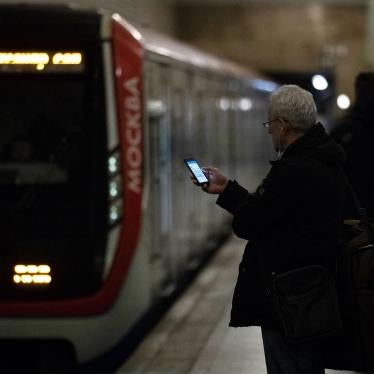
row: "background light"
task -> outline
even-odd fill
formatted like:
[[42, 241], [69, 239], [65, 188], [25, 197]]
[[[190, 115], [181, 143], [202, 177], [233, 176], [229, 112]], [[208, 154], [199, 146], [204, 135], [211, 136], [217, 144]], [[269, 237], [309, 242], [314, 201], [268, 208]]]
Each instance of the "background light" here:
[[337, 97], [337, 104], [340, 109], [345, 110], [349, 108], [350, 106], [350, 100], [348, 96], [344, 94], [342, 94]]
[[219, 106], [221, 110], [226, 111], [230, 108], [230, 103], [229, 99], [225, 98], [221, 98], [219, 101]]
[[240, 110], [245, 111], [249, 111], [252, 107], [252, 102], [250, 98], [241, 98], [238, 103]]
[[313, 86], [315, 89], [323, 91], [323, 90], [327, 89], [328, 85], [328, 83], [325, 77], [321, 75], [314, 75], [312, 78], [312, 82]]

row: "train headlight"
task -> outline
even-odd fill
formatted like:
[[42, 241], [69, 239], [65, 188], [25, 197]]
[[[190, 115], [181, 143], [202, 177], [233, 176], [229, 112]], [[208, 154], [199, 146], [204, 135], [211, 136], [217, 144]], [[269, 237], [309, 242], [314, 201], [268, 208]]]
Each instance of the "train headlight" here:
[[118, 186], [116, 182], [114, 181], [110, 183], [109, 190], [109, 194], [112, 198], [116, 198], [119, 194]]
[[118, 199], [116, 198], [120, 197], [122, 190], [122, 182], [120, 176], [117, 176], [109, 182], [109, 196], [111, 200]]
[[122, 206], [123, 202], [121, 198], [122, 190], [122, 177], [120, 173], [120, 151], [118, 150], [113, 152], [108, 159], [108, 166], [109, 176], [108, 187], [109, 203], [110, 201], [108, 216], [108, 222], [110, 226], [114, 225], [121, 219], [122, 215]]
[[35, 264], [28, 265], [18, 264], [14, 266], [13, 282], [17, 284], [38, 285], [45, 285], [51, 283], [52, 279], [50, 274], [51, 270], [50, 266], [45, 264], [41, 265], [33, 265]]
[[120, 156], [118, 152], [110, 156], [108, 160], [108, 166], [109, 174], [112, 175], [117, 174], [120, 168]]
[[110, 225], [114, 225], [116, 223], [121, 219], [122, 215], [122, 203], [123, 205], [122, 199], [119, 199], [111, 204], [109, 210], [109, 223]]

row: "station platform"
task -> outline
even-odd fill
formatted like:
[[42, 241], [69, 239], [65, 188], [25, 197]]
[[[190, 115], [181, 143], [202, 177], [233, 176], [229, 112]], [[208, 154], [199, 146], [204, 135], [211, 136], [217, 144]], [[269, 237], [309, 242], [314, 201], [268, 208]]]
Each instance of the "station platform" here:
[[[231, 300], [237, 274], [237, 270], [246, 242], [235, 237], [231, 237], [219, 250], [206, 268], [204, 268], [180, 298], [147, 336], [128, 360], [117, 370], [115, 374], [208, 374], [266, 374], [266, 368], [262, 344], [260, 328], [255, 327], [241, 328], [232, 328], [228, 327]], [[358, 374], [350, 371], [342, 371], [326, 370], [326, 374]]]

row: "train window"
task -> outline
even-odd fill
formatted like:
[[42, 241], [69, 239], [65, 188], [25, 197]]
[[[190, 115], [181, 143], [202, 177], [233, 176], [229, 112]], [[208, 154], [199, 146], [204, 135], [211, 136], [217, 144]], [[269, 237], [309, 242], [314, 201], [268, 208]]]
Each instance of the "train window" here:
[[[103, 253], [105, 244], [106, 212], [107, 200], [106, 169], [106, 135], [104, 115], [101, 110], [103, 95], [100, 64], [93, 74], [62, 71], [58, 74], [45, 66], [46, 75], [27, 71], [22, 74], [14, 68], [23, 69], [22, 64], [4, 64], [5, 56], [0, 53], [0, 75], [1, 79], [0, 104], [0, 221], [3, 234], [0, 279], [0, 299], [32, 299], [76, 297], [90, 293], [99, 287], [101, 277], [95, 262]], [[51, 271], [51, 282], [47, 285], [42, 283], [37, 287], [11, 281], [15, 264], [49, 264]]]

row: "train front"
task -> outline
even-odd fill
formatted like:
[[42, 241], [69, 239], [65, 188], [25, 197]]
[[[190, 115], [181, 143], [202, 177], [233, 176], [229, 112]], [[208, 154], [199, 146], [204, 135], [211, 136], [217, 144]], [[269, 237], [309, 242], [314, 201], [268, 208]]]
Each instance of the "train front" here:
[[[121, 338], [107, 335], [102, 337], [102, 347], [86, 343], [89, 332], [111, 329], [109, 310], [115, 302], [135, 248], [138, 218], [136, 213], [127, 227], [133, 239], [124, 240], [122, 225], [125, 201], [129, 198], [128, 208], [140, 206], [140, 188], [141, 145], [139, 137], [140, 116], [139, 97], [135, 98], [140, 81], [129, 80], [121, 82], [114, 78], [113, 59], [120, 58], [121, 51], [118, 47], [113, 57], [111, 41], [106, 40], [104, 17], [95, 12], [82, 12], [60, 7], [29, 6], [0, 6], [0, 108], [0, 224], [2, 236], [0, 283], [0, 340], [11, 339], [65, 339], [73, 341], [80, 361], [93, 359]], [[126, 117], [132, 127], [127, 131], [118, 131], [117, 120]], [[129, 154], [121, 152], [121, 137], [129, 143]], [[123, 184], [122, 172], [127, 170], [129, 174], [129, 191]], [[115, 95], [116, 88], [126, 90], [130, 98]], [[129, 108], [117, 109], [117, 101], [129, 102]], [[128, 159], [130, 169], [120, 160], [122, 155]], [[109, 17], [107, 31], [113, 29], [113, 20]], [[110, 313], [119, 313], [113, 307]]]

